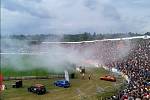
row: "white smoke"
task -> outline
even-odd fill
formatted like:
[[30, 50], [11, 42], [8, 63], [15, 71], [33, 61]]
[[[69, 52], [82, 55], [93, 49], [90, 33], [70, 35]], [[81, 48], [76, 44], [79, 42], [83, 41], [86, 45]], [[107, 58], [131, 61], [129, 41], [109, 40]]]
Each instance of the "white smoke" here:
[[[41, 68], [41, 67], [49, 70], [50, 71], [64, 71], [64, 69], [72, 69], [72, 65], [75, 64], [79, 64], [86, 59], [90, 57], [90, 55], [92, 55], [90, 50], [86, 50], [85, 52], [79, 52], [77, 48], [73, 47], [67, 47], [63, 46], [60, 44], [44, 44], [30, 45], [26, 42], [28, 41], [19, 40], [18, 39], [16, 43], [16, 40], [6, 39], [8, 40], [3, 40], [3, 43], [1, 51], [1, 64], [3, 68], [7, 66], [9, 66], [17, 70], [26, 70], [36, 68]], [[18, 45], [19, 43], [19, 47]]]
[[90, 43], [85, 42], [81, 43], [70, 43], [66, 44], [52, 43], [45, 43], [34, 45], [30, 45], [26, 42], [28, 41], [20, 40], [10, 40], [11, 39], [3, 41], [2, 45], [1, 54], [1, 63], [2, 67], [10, 66], [17, 70], [21, 70], [37, 68], [44, 68], [50, 71], [63, 71], [66, 69], [72, 69], [72, 64], [86, 66], [90, 67], [94, 66], [98, 67], [99, 65], [103, 65], [108, 62], [115, 61], [119, 60], [127, 56], [131, 48], [132, 48], [130, 44], [131, 44], [129, 40], [111, 41], [101, 41]]

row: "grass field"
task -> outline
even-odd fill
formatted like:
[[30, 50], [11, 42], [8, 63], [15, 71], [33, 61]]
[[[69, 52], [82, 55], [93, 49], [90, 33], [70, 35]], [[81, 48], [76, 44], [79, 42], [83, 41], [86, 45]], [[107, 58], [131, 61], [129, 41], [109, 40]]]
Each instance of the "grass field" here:
[[11, 77], [24, 76], [48, 76], [50, 74], [48, 70], [40, 68], [36, 68], [29, 70], [16, 70], [12, 68], [2, 68], [2, 75], [6, 77]]
[[[53, 83], [53, 82], [58, 79], [36, 80], [38, 79], [30, 80], [23, 80], [23, 88], [16, 89], [12, 88], [11, 89], [11, 84], [15, 82], [16, 81], [4, 81], [4, 82], [7, 86], [7, 90], [4, 90], [1, 95], [1, 99], [4, 100], [100, 100], [101, 97], [105, 97], [113, 95], [119, 87], [121, 85], [117, 85], [121, 83], [122, 79], [119, 77], [117, 78], [117, 82], [111, 82], [99, 80], [99, 77], [104, 75], [108, 74], [108, 72], [101, 68], [98, 69], [96, 68], [92, 69], [88, 69], [87, 73], [85, 75], [85, 80], [81, 79], [80, 73], [76, 74], [77, 78], [73, 79], [70, 80], [71, 84], [71, 87], [69, 88], [62, 88], [54, 86]], [[27, 88], [36, 83], [41, 83], [45, 85], [48, 91], [49, 92], [44, 95], [38, 95], [31, 93], [27, 92]], [[88, 77], [89, 73], [92, 73], [92, 79], [88, 81]]]
[[[61, 65], [53, 64], [55, 65], [43, 64], [46, 63], [41, 61], [41, 57], [44, 57], [40, 55], [14, 55], [16, 56], [12, 55], [1, 55], [1, 64], [0, 64], [2, 75], [6, 77], [10, 77], [23, 76], [44, 76], [44, 75], [46, 76], [50, 74], [54, 74], [58, 73], [61, 74], [65, 72], [63, 71], [67, 69], [70, 72], [74, 70], [72, 66], [74, 65], [67, 62], [64, 62], [66, 63]], [[47, 61], [46, 62], [47, 64]]]

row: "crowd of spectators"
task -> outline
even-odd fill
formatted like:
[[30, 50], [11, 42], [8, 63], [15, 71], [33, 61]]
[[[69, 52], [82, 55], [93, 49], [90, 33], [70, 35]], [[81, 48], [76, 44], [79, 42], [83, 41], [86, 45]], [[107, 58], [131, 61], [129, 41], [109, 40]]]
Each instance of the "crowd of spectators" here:
[[123, 73], [124, 75], [128, 76], [127, 87], [122, 90], [121, 90], [110, 99], [115, 100], [150, 100], [150, 40], [149, 38], [145, 39], [141, 39], [143, 38], [139, 39], [122, 40], [106, 41], [99, 41], [91, 43], [85, 43], [72, 45], [72, 46], [75, 50], [76, 48], [80, 50], [80, 52], [85, 52], [83, 51], [91, 50], [93, 55], [93, 57], [89, 56], [93, 59], [99, 59], [100, 62], [98, 63], [102, 63], [110, 68], [115, 68], [119, 71]]
[[116, 61], [111, 62], [107, 65], [109, 65], [109, 67], [113, 67], [117, 69], [121, 72], [128, 76], [129, 81], [127, 83], [127, 87], [119, 92], [119, 93], [114, 96], [115, 98], [111, 100], [150, 100], [150, 39], [141, 39], [137, 41], [133, 40], [131, 41], [134, 46], [128, 53], [128, 55], [123, 59]]

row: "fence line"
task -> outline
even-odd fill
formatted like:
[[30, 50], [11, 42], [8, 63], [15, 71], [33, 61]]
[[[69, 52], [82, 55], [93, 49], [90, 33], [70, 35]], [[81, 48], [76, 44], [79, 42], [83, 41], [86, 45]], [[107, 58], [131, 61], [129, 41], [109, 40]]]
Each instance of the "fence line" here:
[[63, 74], [58, 74], [56, 75], [55, 73], [54, 75], [42, 76], [29, 76], [15, 77], [4, 77], [3, 81], [4, 79], [4, 81], [9, 80], [22, 80], [35, 79], [47, 79], [60, 78], [65, 78], [65, 75]]

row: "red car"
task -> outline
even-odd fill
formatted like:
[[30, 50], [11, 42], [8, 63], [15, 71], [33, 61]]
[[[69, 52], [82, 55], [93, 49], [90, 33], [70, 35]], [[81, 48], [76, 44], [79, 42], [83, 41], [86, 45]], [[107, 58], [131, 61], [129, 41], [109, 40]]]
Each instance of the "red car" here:
[[113, 76], [107, 75], [103, 77], [100, 77], [101, 80], [111, 81], [112, 82], [116, 82], [116, 78]]

